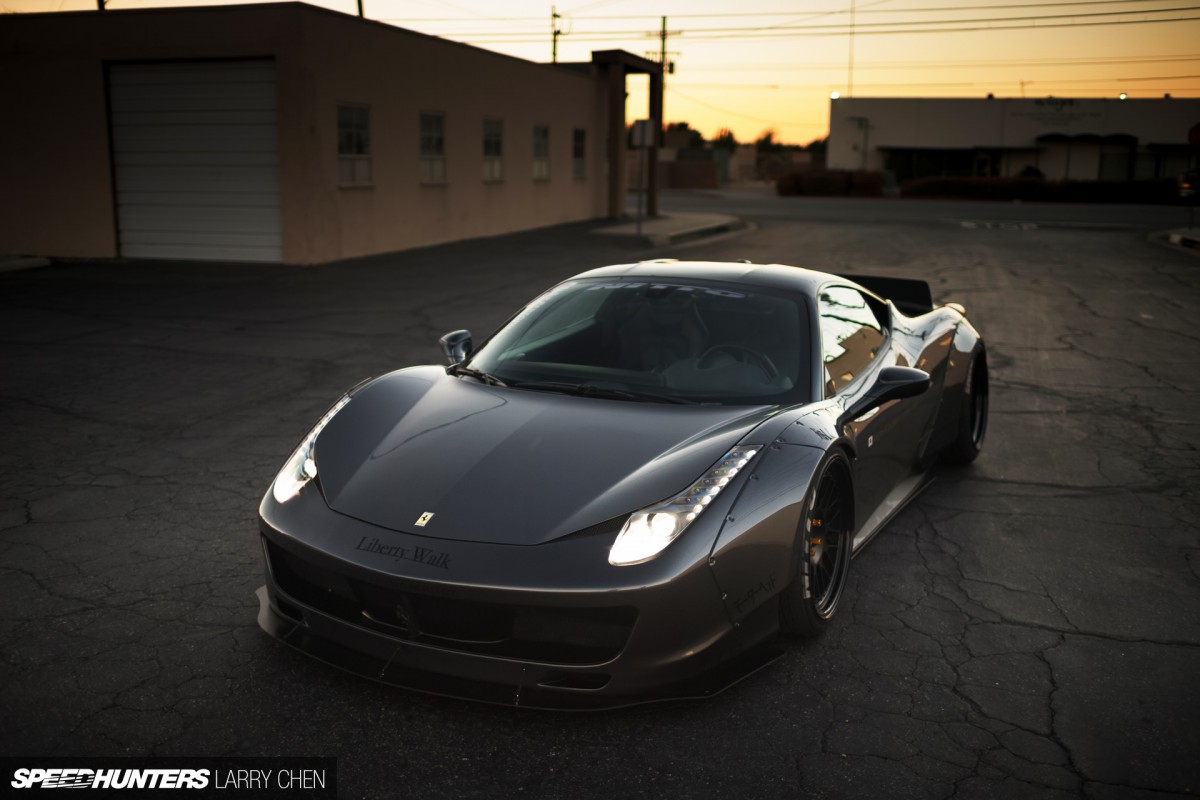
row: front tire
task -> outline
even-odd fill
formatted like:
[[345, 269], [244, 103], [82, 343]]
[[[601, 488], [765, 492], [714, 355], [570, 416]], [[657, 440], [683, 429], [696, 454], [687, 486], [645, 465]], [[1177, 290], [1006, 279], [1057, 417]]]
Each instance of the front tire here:
[[942, 458], [946, 463], [962, 466], [973, 462], [981, 451], [987, 429], [989, 397], [988, 374], [985, 351], [980, 347], [972, 356], [967, 382], [964, 386], [962, 406], [960, 410], [957, 435], [954, 441], [943, 451]]
[[804, 504], [804, 510], [793, 549], [794, 575], [791, 585], [781, 595], [780, 627], [785, 634], [814, 638], [823, 632], [837, 611], [847, 582], [852, 553], [853, 507], [849, 463], [844, 455], [836, 451], [827, 455], [818, 470]]

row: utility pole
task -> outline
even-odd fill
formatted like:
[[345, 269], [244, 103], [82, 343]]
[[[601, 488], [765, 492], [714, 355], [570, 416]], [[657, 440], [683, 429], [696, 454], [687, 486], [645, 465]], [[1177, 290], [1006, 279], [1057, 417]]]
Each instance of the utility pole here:
[[660, 43], [660, 57], [659, 61], [663, 69], [666, 70], [666, 45], [668, 32], [667, 29], [667, 16], [661, 16]]
[[[660, 105], [665, 107], [665, 80], [668, 69], [667, 66], [667, 38], [668, 34], [667, 25], [667, 16], [661, 16], [660, 41], [660, 56], [659, 60], [661, 75], [662, 89]], [[662, 112], [662, 116], [658, 121], [659, 133], [655, 140], [657, 145], [661, 132], [665, 126], [665, 112]]]
[[363, 6], [364, 0], [357, 0], [357, 10], [359, 18], [364, 18], [364, 10]]
[[558, 38], [561, 32], [558, 28], [558, 21], [561, 15], [557, 14], [556, 7], [552, 6], [551, 20], [552, 34], [552, 63], [557, 63], [557, 48]]
[[853, 97], [854, 48], [855, 22], [855, 0], [851, 0], [850, 5], [849, 56], [848, 78], [847, 97]]
[[105, 0], [97, 0], [97, 5], [98, 11], [105, 12]]

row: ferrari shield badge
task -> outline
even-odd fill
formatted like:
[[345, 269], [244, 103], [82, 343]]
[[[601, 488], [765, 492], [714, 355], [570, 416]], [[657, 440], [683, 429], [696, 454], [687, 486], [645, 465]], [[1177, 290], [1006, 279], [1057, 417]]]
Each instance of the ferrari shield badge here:
[[434, 512], [423, 512], [414, 524], [418, 527], [424, 527], [431, 520], [434, 515]]

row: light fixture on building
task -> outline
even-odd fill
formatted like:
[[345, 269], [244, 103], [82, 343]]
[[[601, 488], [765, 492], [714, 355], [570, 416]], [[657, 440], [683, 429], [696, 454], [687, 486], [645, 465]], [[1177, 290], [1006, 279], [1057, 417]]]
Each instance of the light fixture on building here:
[[830, 100], [836, 100], [840, 98], [840, 92], [836, 91], [830, 92]]
[[1123, 92], [1119, 94], [1119, 99], [1122, 100], [1126, 100], [1128, 97], [1127, 93]]

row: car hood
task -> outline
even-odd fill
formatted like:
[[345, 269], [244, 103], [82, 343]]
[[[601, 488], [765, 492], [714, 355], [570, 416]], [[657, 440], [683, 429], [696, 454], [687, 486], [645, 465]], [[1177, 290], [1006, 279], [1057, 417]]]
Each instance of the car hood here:
[[[418, 367], [386, 375], [358, 391], [321, 433], [314, 448], [321, 488], [331, 509], [382, 527], [434, 538], [518, 545], [538, 545], [622, 516], [684, 490], [759, 423], [776, 412], [776, 407], [687, 406], [589, 398], [487, 385], [447, 375], [440, 367]], [[423, 527], [417, 520], [431, 513]]]

